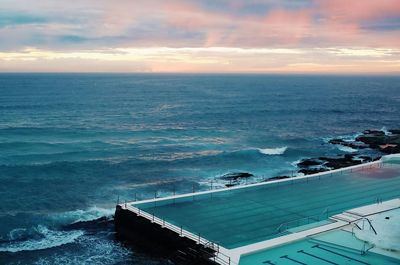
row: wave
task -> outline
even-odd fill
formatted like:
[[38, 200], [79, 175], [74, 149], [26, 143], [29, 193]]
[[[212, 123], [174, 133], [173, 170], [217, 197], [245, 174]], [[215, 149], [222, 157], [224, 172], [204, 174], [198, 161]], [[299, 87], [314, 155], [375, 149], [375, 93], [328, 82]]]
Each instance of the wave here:
[[392, 135], [392, 133], [388, 131], [386, 127], [384, 126], [379, 130], [383, 132], [384, 132], [386, 136], [388, 136]]
[[285, 147], [271, 148], [257, 149], [261, 154], [270, 155], [280, 155], [284, 154], [288, 147], [286, 145]]
[[22, 241], [13, 241], [5, 243], [0, 243], [0, 252], [10, 252], [14, 253], [22, 251], [31, 251], [47, 249], [56, 247], [75, 242], [78, 238], [84, 234], [84, 232], [80, 230], [67, 231], [57, 231], [51, 230], [44, 226], [40, 225], [35, 229], [37, 233], [37, 238], [34, 238]]
[[344, 135], [338, 136], [324, 137], [322, 138], [325, 143], [329, 143], [330, 140], [335, 139], [341, 139], [345, 141], [348, 141], [353, 142], [357, 140], [355, 139], [363, 134], [359, 132], [357, 133], [356, 133], [348, 135]]
[[358, 151], [359, 150], [346, 146], [340, 145], [336, 145], [339, 150], [344, 152], [353, 153]]
[[71, 224], [80, 222], [84, 222], [93, 221], [98, 219], [103, 218], [111, 219], [114, 213], [115, 209], [113, 208], [107, 208], [91, 207], [90, 209], [84, 210], [79, 209], [77, 210], [60, 213], [54, 214], [50, 216], [50, 218], [57, 222], [59, 222], [63, 224]]
[[296, 168], [297, 168], [297, 164], [298, 164], [304, 159], [299, 159], [297, 160], [296, 160], [290, 163], [290, 165]]

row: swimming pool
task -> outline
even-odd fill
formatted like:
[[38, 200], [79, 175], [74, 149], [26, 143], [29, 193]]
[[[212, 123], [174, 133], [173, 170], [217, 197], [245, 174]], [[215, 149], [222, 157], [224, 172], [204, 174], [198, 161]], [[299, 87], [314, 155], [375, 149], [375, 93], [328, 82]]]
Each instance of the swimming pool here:
[[241, 257], [239, 265], [281, 265], [304, 264], [332, 264], [343, 265], [364, 264], [395, 265], [400, 261], [385, 256], [367, 252], [361, 255], [361, 250], [365, 247], [363, 243], [355, 238], [349, 231], [337, 230], [304, 240], [278, 247], [262, 251], [247, 255]]
[[239, 189], [233, 189], [224, 191], [142, 203], [136, 203], [132, 205], [142, 210], [192, 233], [217, 243], [228, 249], [235, 248], [273, 238], [280, 233], [285, 233], [286, 229], [327, 219], [327, 217], [347, 210], [376, 202], [376, 199], [389, 200], [400, 196], [400, 164], [387, 161], [384, 167], [375, 167], [362, 170], [338, 172], [317, 177], [298, 179], [265, 185], [251, 186]]

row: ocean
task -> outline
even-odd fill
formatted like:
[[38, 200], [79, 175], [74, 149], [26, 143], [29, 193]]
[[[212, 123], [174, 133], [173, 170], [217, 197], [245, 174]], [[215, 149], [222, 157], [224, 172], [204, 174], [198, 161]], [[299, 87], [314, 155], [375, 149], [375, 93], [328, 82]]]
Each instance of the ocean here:
[[168, 257], [159, 256], [156, 250], [143, 249], [140, 244], [129, 245], [115, 238], [112, 216], [117, 201], [133, 200], [208, 189], [212, 180], [214, 187], [225, 185], [217, 178], [231, 172], [249, 172], [255, 176], [249, 180], [254, 182], [274, 176], [292, 174], [296, 171], [296, 162], [303, 158], [340, 155], [355, 151], [327, 143], [330, 138], [352, 139], [365, 129], [400, 128], [400, 77], [388, 76], [259, 75], [173, 74], [4, 74], [0, 76], [0, 264], [168, 264]]

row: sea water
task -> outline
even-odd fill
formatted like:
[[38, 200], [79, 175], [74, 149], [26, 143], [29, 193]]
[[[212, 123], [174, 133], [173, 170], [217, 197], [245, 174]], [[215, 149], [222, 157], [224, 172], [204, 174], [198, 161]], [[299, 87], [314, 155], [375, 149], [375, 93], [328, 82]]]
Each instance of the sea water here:
[[111, 74], [0, 74], [0, 264], [167, 264], [167, 259], [151, 251], [142, 249], [140, 245], [128, 246], [115, 239], [112, 217], [116, 201], [130, 200], [208, 189], [210, 180], [218, 184], [218, 177], [230, 172], [247, 172], [254, 175], [253, 181], [275, 176], [296, 174], [295, 162], [303, 158], [354, 153], [355, 150], [327, 144], [332, 137], [352, 138], [363, 130], [400, 127], [400, 77], [389, 76], [203, 75]]

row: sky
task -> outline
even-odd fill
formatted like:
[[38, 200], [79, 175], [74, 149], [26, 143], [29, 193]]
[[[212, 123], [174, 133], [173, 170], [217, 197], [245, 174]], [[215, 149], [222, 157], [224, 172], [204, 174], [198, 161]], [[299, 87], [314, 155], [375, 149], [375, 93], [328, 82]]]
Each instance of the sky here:
[[138, 72], [161, 73], [283, 73], [400, 74], [400, 0], [71, 0], [67, 1], [53, 0], [0, 0], [0, 72]]

